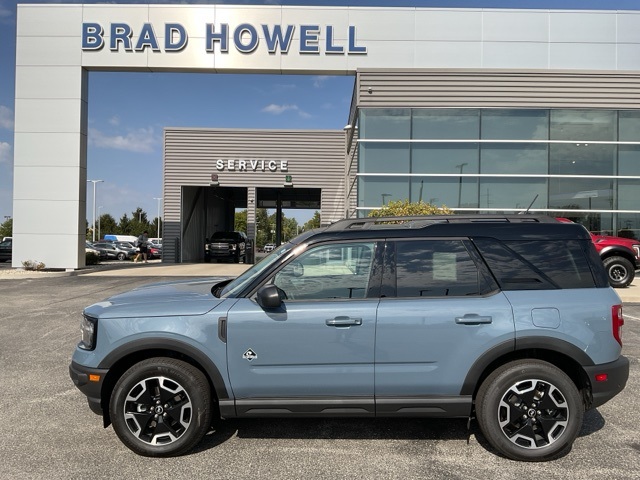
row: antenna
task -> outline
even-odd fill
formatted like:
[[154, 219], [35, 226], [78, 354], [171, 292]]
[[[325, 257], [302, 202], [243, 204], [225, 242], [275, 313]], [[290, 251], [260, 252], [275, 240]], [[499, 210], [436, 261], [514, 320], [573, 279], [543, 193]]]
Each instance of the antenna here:
[[519, 212], [519, 214], [524, 214], [528, 213], [530, 209], [533, 205], [537, 198], [538, 198], [539, 194], [536, 194], [534, 198], [527, 208], [524, 212]]

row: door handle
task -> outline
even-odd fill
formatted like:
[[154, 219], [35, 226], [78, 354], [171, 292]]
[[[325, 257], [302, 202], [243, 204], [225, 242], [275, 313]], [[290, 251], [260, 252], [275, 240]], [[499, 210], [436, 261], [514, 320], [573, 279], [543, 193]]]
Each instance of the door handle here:
[[462, 317], [456, 317], [455, 320], [456, 324], [472, 325], [487, 324], [492, 323], [492, 316], [482, 316], [475, 314], [466, 314]]
[[340, 327], [345, 326], [362, 325], [362, 318], [354, 318], [346, 316], [338, 316], [334, 318], [326, 320], [326, 325]]

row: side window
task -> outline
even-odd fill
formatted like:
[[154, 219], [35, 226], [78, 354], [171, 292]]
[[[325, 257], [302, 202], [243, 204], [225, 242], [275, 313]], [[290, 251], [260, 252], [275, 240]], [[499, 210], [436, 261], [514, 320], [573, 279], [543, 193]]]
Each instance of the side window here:
[[289, 300], [365, 298], [367, 293], [374, 255], [375, 242], [359, 243], [336, 244], [313, 247], [290, 262], [274, 276], [273, 283], [283, 291]]
[[482, 290], [481, 283], [482, 276], [461, 240], [416, 240], [414, 241], [398, 241], [396, 247], [397, 297], [433, 297], [479, 295]]

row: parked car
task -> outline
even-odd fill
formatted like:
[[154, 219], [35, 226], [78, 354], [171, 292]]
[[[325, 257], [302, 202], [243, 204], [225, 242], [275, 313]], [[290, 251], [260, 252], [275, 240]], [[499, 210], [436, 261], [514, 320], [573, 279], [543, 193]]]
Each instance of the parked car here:
[[[608, 275], [609, 283], [616, 288], [624, 288], [631, 284], [635, 277], [635, 271], [640, 269], [640, 242], [637, 240], [623, 237], [595, 234], [590, 232], [591, 238], [594, 245], [602, 260]], [[562, 222], [572, 222], [571, 220], [564, 218], [557, 218]]]
[[158, 259], [162, 258], [162, 249], [155, 246], [149, 246], [148, 249], [148, 258], [151, 259]]
[[276, 248], [276, 245], [273, 243], [268, 243], [264, 245], [263, 250], [266, 253], [268, 253], [272, 251]]
[[4, 262], [13, 260], [12, 259], [12, 238], [10, 238], [1, 242], [0, 243], [0, 261]]
[[550, 217], [531, 215], [492, 216], [452, 215], [404, 219], [404, 224], [389, 224], [398, 218], [350, 219], [304, 233], [281, 246], [237, 278], [197, 279], [141, 286], [85, 308], [81, 324], [82, 337], [73, 354], [69, 376], [87, 397], [89, 405], [132, 451], [145, 456], [172, 456], [187, 453], [210, 431], [212, 423], [221, 418], [272, 416], [443, 417], [477, 419], [482, 433], [494, 450], [511, 459], [542, 462], [566, 455], [581, 430], [585, 410], [596, 408], [615, 397], [626, 386], [630, 361], [622, 355], [622, 301], [608, 283], [606, 272], [587, 231], [578, 224], [563, 224]]
[[246, 264], [246, 250], [247, 238], [244, 233], [235, 231], [229, 232], [220, 231], [214, 233], [210, 238], [206, 240], [204, 250], [204, 258], [205, 262], [209, 262], [213, 260], [230, 260], [238, 264], [242, 259]]
[[101, 242], [93, 244], [95, 249], [102, 250], [106, 253], [108, 259], [115, 259], [120, 260], [131, 259], [136, 255], [135, 248], [128, 248], [119, 246], [115, 243], [105, 242]]
[[98, 249], [94, 247], [91, 243], [87, 241], [85, 244], [85, 252], [88, 253], [92, 253], [96, 255], [100, 259], [105, 259], [107, 258], [107, 254], [105, 250], [103, 249]]

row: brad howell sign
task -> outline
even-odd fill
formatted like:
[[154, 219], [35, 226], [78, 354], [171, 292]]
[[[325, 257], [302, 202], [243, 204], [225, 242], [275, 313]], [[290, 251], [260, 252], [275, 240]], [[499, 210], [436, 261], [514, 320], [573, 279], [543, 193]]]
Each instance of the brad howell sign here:
[[219, 171], [251, 171], [255, 172], [260, 171], [264, 172], [266, 171], [277, 172], [275, 171], [288, 172], [288, 160], [283, 160], [279, 161], [271, 160], [245, 159], [218, 159], [216, 162], [216, 169]]
[[[215, 44], [219, 44], [220, 54], [228, 53], [231, 45], [239, 52], [247, 54], [259, 50], [262, 41], [268, 53], [288, 53], [292, 46], [305, 54], [335, 54], [340, 55], [367, 54], [367, 47], [356, 45], [356, 26], [349, 26], [343, 43], [336, 40], [341, 32], [336, 32], [333, 25], [315, 25], [311, 24], [291, 25], [272, 25], [262, 24], [257, 26], [245, 22], [234, 27], [227, 24], [216, 25], [208, 23], [203, 26], [206, 43], [206, 51], [213, 53]], [[187, 47], [189, 35], [185, 27], [178, 23], [167, 23], [162, 26], [163, 33], [159, 38], [152, 23], [144, 23], [138, 30], [126, 23], [110, 23], [106, 34], [104, 26], [98, 23], [86, 22], [82, 24], [82, 47], [83, 51], [101, 50], [105, 45], [105, 36], [108, 36], [108, 48], [112, 51], [144, 52], [147, 48], [154, 51], [177, 52]], [[298, 29], [298, 39], [294, 41], [294, 32]]]

